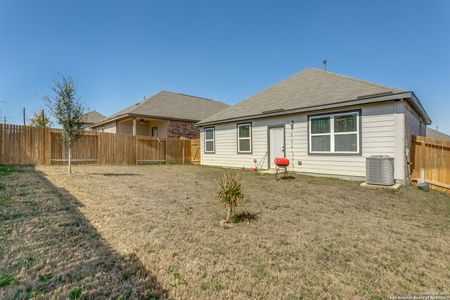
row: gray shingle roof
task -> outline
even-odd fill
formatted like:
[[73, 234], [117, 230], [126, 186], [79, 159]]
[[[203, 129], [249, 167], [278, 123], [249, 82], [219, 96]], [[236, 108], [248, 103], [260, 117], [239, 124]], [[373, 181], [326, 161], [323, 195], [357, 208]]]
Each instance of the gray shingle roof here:
[[142, 115], [147, 115], [153, 117], [198, 121], [208, 117], [230, 106], [225, 103], [209, 99], [203, 98], [177, 93], [166, 91], [162, 91], [148, 98], [142, 102], [130, 106], [116, 113], [108, 118], [112, 118], [127, 114]]
[[445, 140], [450, 140], [450, 136], [445, 133], [442, 132], [428, 127], [426, 129], [426, 133], [427, 137], [434, 138], [432, 139]]
[[94, 110], [86, 113], [83, 116], [83, 120], [84, 118], [85, 123], [90, 124], [94, 124], [103, 120], [104, 119], [106, 119], [106, 116], [103, 115]]
[[354, 100], [360, 97], [367, 95], [390, 93], [401, 93], [407, 91], [388, 87], [316, 69], [310, 68], [302, 71], [285, 80], [281, 81], [265, 90], [244, 100], [237, 104], [219, 112], [201, 121], [200, 124], [209, 123], [240, 118], [248, 116], [255, 116], [279, 110], [288, 110], [305, 108], [331, 104]]

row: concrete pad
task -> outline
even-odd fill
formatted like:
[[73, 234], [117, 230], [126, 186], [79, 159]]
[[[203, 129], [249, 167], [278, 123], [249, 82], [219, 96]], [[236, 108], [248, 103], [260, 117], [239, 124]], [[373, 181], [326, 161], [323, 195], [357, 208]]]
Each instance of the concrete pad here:
[[359, 185], [362, 187], [372, 188], [389, 189], [396, 190], [400, 188], [401, 184], [399, 183], [395, 183], [395, 184], [390, 186], [380, 185], [369, 184], [366, 182], [364, 182]]

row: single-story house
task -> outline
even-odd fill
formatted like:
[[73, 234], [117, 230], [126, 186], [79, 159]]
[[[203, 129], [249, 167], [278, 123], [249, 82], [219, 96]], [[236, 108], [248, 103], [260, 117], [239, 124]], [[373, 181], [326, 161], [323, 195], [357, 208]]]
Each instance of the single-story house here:
[[450, 140], [450, 135], [447, 134], [436, 129], [433, 129], [429, 127], [427, 127], [426, 132], [426, 136], [434, 139], [441, 140]]
[[267, 89], [205, 119], [197, 124], [201, 129], [201, 165], [270, 169], [275, 167], [273, 162], [275, 157], [285, 157], [291, 160], [290, 170], [308, 173], [357, 177], [365, 178], [365, 158], [374, 155], [386, 155], [394, 158], [394, 172], [396, 180], [402, 182], [408, 179], [409, 174], [410, 148], [412, 135], [426, 135], [426, 125], [432, 124], [430, 118], [418, 99], [412, 91], [396, 89], [316, 69], [306, 69], [301, 72], [272, 86]]
[[178, 138], [178, 137], [195, 138], [199, 138], [199, 130], [194, 124], [228, 107], [228, 105], [219, 101], [183, 94], [166, 91], [162, 91], [140, 102], [132, 105], [91, 126], [90, 129], [103, 132], [128, 134], [144, 136]]
[[87, 128], [97, 123], [102, 121], [103, 120], [107, 117], [94, 110], [89, 112], [88, 112], [83, 115], [84, 125], [83, 124], [82, 128]]

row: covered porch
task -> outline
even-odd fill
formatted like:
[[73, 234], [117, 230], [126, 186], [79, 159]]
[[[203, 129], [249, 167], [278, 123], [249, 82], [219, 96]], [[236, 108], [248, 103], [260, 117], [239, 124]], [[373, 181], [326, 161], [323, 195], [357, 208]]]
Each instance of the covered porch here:
[[126, 134], [143, 136], [158, 137], [163, 138], [167, 137], [168, 120], [164, 120], [151, 118], [139, 117], [131, 117], [123, 119], [116, 121], [116, 133]]

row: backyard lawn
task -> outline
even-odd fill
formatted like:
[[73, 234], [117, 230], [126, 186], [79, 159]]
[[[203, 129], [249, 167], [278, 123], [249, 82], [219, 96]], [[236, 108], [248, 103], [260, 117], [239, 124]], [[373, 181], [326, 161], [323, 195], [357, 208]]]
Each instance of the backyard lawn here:
[[[45, 298], [101, 297], [110, 294], [115, 298], [179, 298], [238, 299], [385, 298], [391, 296], [417, 295], [428, 292], [450, 292], [450, 197], [434, 191], [426, 193], [411, 187], [403, 187], [398, 191], [361, 188], [357, 182], [296, 175], [296, 179], [275, 181], [271, 175], [259, 175], [247, 171], [185, 165], [157, 166], [75, 166], [73, 176], [66, 175], [66, 167], [49, 166], [16, 168], [2, 167], [0, 193], [0, 296], [24, 298], [34, 296]], [[255, 219], [234, 224], [229, 228], [223, 228], [220, 222], [226, 215], [226, 210], [215, 198], [217, 187], [215, 180], [226, 172], [237, 173], [243, 180], [246, 199], [241, 209], [250, 213]]]

